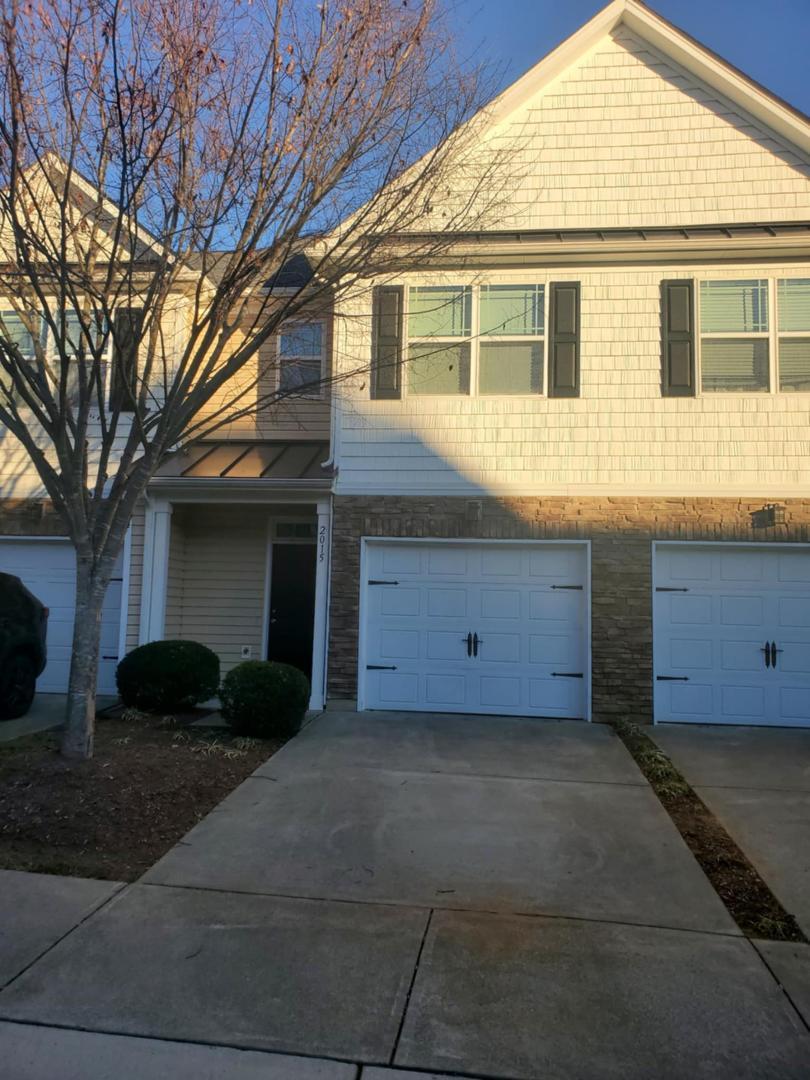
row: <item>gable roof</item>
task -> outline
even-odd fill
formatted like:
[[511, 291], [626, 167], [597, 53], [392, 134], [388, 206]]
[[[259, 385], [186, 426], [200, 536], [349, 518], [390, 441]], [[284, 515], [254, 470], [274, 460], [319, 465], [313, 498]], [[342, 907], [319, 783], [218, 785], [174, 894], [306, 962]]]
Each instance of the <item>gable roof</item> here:
[[531, 97], [543, 89], [574, 64], [598, 41], [622, 24], [719, 92], [799, 149], [810, 155], [810, 118], [780, 98], [639, 0], [613, 0], [607, 6], [555, 48], [493, 100], [487, 108], [489, 128], [499, 124]]

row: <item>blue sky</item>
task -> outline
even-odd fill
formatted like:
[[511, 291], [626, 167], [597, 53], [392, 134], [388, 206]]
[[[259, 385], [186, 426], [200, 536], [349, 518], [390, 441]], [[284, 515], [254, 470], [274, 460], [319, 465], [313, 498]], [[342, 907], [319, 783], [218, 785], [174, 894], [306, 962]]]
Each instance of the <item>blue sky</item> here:
[[[810, 0], [710, 0], [652, 0], [650, 7], [797, 108], [810, 115]], [[506, 86], [606, 5], [602, 0], [448, 0], [452, 27], [461, 55], [492, 63], [498, 72], [500, 87]]]

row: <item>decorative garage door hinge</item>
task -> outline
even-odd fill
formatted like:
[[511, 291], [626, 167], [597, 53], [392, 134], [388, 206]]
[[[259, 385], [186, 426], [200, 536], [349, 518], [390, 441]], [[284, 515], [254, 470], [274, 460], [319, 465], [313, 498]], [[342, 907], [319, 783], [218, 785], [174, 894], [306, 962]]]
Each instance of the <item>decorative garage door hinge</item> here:
[[397, 670], [397, 667], [394, 665], [385, 665], [367, 664], [366, 667], [367, 670]]
[[582, 591], [585, 587], [582, 585], [552, 585], [550, 589], [557, 590], [567, 590]]
[[399, 585], [399, 581], [393, 581], [374, 579], [368, 581], [368, 585]]
[[657, 681], [689, 681], [689, 677], [685, 676], [670, 676], [660, 675], [655, 677]]
[[584, 673], [560, 672], [551, 672], [553, 677], [580, 678], [584, 677]]
[[690, 590], [685, 587], [656, 587], [655, 592], [686, 592]]

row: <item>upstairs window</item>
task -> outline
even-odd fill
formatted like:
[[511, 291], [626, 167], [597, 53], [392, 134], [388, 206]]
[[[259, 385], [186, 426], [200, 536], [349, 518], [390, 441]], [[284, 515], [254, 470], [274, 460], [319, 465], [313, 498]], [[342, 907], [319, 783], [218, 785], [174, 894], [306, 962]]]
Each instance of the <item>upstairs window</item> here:
[[810, 391], [810, 278], [780, 280], [777, 284], [779, 383], [779, 389], [783, 391]]
[[504, 395], [515, 394], [542, 394], [544, 375], [544, 289], [542, 285], [493, 285], [480, 288], [479, 393]]
[[[20, 315], [13, 311], [4, 310], [0, 313], [5, 329], [3, 336], [8, 343], [15, 344], [24, 359], [34, 359], [34, 340], [32, 335]], [[42, 334], [42, 325], [40, 321], [40, 337]]]
[[540, 395], [545, 390], [545, 286], [541, 284], [494, 284], [475, 288], [468, 286], [412, 286], [408, 291], [406, 386], [410, 396], [443, 395]]
[[470, 378], [472, 315], [472, 290], [468, 287], [448, 287], [431, 286], [411, 288], [409, 292], [408, 335], [408, 390], [411, 395], [465, 395], [470, 393]]
[[321, 322], [289, 324], [285, 325], [278, 335], [279, 388], [282, 392], [311, 397], [320, 397], [324, 366], [324, 329]]
[[769, 281], [758, 279], [733, 281], [702, 281], [700, 287], [701, 384], [703, 391], [766, 391], [770, 388], [769, 371]]
[[[9, 310], [2, 310], [0, 314], [3, 324], [2, 336], [4, 341], [17, 347], [22, 358], [27, 361], [34, 361], [34, 338], [21, 317], [16, 312]], [[0, 383], [11, 397], [17, 398], [17, 392], [13, 388], [11, 377], [0, 368]], [[39, 334], [43, 341], [44, 323], [40, 321]]]
[[810, 392], [810, 278], [709, 280], [700, 282], [699, 298], [700, 386], [703, 392]]

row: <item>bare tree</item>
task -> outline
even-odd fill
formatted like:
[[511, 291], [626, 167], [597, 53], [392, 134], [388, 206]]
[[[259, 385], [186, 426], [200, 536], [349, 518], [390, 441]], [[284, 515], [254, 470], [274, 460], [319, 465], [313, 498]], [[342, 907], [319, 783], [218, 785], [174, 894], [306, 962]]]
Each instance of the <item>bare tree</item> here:
[[[237, 377], [284, 320], [318, 297], [336, 297], [359, 277], [394, 266], [394, 236], [413, 232], [453, 190], [453, 208], [409, 247], [425, 254], [479, 223], [483, 206], [494, 206], [493, 170], [475, 159], [475, 135], [468, 121], [482, 105], [480, 75], [464, 72], [447, 50], [435, 0], [249, 0], [38, 0], [0, 0], [0, 85], [0, 421], [25, 449], [77, 552], [77, 600], [63, 754], [76, 759], [91, 756], [102, 603], [134, 509], [158, 467], [177, 444], [204, 437], [241, 411], [272, 406], [281, 394], [256, 394], [255, 380]], [[307, 287], [280, 293], [268, 286], [283, 265], [306, 253], [315, 273]]]

